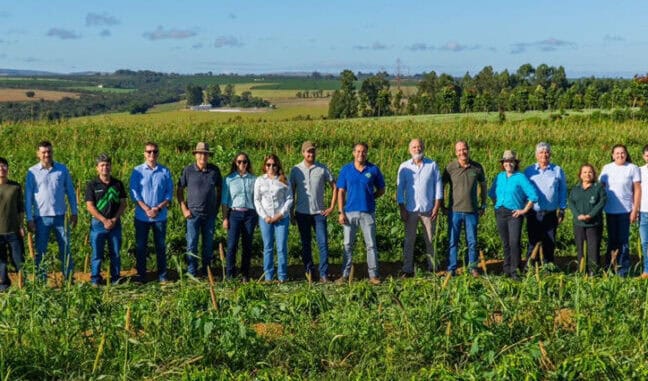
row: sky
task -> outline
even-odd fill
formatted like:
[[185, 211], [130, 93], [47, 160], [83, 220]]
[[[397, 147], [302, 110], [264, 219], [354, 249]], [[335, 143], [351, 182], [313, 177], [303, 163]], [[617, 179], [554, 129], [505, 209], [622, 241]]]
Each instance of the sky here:
[[630, 77], [648, 72], [648, 1], [619, 0], [557, 1], [496, 1], [353, 0], [301, 1], [165, 1], [112, 0], [108, 1], [69, 0], [49, 1], [20, 0], [3, 2], [0, 12], [0, 68], [50, 71], [61, 73], [89, 71], [111, 72], [119, 69], [148, 70], [188, 74], [201, 72], [253, 74], [316, 71], [336, 74], [345, 69], [367, 72], [384, 71], [406, 75], [432, 71], [460, 76], [468, 72], [475, 74], [489, 64], [495, 71], [516, 70], [521, 64], [563, 66], [570, 78], [594, 75], [598, 77]]

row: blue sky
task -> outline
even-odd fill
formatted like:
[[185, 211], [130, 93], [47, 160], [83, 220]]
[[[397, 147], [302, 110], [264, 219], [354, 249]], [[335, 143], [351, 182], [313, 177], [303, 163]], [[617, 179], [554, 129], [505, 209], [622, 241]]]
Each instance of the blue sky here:
[[525, 63], [564, 66], [569, 77], [590, 76], [629, 76], [648, 73], [648, 1], [642, 1], [485, 1], [381, 1], [377, 0], [347, 1], [191, 1], [34, 1], [5, 1], [0, 9], [0, 68], [44, 70], [57, 72], [98, 71], [113, 71], [121, 68], [183, 73], [211, 71], [215, 73], [321, 72], [336, 73], [346, 68], [356, 71], [396, 71], [398, 59], [402, 74], [413, 74], [433, 70], [461, 76], [467, 71], [474, 74], [488, 64], [498, 71], [505, 69], [513, 70]]

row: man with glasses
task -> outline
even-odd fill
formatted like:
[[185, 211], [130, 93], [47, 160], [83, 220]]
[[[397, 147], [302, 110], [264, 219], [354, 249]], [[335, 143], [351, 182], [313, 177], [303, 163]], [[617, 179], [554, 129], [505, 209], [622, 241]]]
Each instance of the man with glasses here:
[[76, 226], [78, 213], [77, 208], [77, 199], [71, 176], [66, 166], [53, 160], [53, 148], [51, 142], [43, 141], [38, 144], [37, 153], [40, 162], [30, 168], [27, 174], [25, 192], [25, 210], [29, 230], [35, 232], [36, 244], [36, 256], [35, 261], [38, 278], [44, 281], [46, 280], [46, 273], [41, 263], [47, 249], [50, 233], [53, 229], [58, 245], [62, 271], [64, 279], [72, 279], [74, 264], [70, 251], [69, 231], [65, 226], [65, 214], [67, 210], [66, 197], [70, 208], [69, 225], [72, 228]]
[[[221, 200], [222, 180], [220, 170], [216, 165], [209, 163], [209, 156], [211, 152], [207, 143], [199, 142], [193, 152], [196, 162], [184, 168], [177, 187], [177, 196], [183, 215], [186, 219], [187, 229], [186, 235], [187, 249], [188, 273], [192, 276], [198, 276], [198, 245], [199, 235], [202, 235], [202, 266], [200, 274], [205, 275], [213, 259], [213, 244], [215, 228], [215, 222]], [[185, 200], [185, 187], [187, 191], [187, 196]]]
[[378, 271], [378, 262], [375, 215], [376, 199], [385, 193], [385, 184], [383, 175], [378, 167], [367, 160], [368, 147], [367, 143], [355, 143], [353, 151], [354, 161], [342, 167], [337, 181], [339, 222], [343, 227], [344, 242], [343, 265], [342, 277], [338, 279], [338, 283], [343, 283], [349, 278], [352, 262], [352, 256], [357, 230], [362, 230], [367, 252], [367, 263], [370, 283], [376, 285], [381, 283]]
[[146, 142], [144, 153], [145, 162], [135, 167], [130, 178], [130, 191], [131, 197], [135, 204], [135, 213], [134, 222], [135, 228], [137, 281], [145, 282], [146, 270], [147, 248], [149, 231], [152, 229], [156, 255], [158, 279], [161, 283], [167, 281], [166, 244], [166, 237], [168, 209], [173, 197], [173, 183], [171, 174], [168, 168], [158, 163], [159, 151], [157, 143], [153, 142]]
[[24, 235], [24, 230], [22, 225], [24, 217], [24, 206], [21, 186], [16, 182], [8, 179], [9, 168], [8, 161], [4, 158], [0, 157], [0, 291], [5, 291], [11, 284], [7, 269], [8, 262], [7, 253], [7, 246], [9, 247], [14, 265], [17, 271], [21, 271], [22, 265], [24, 261], [23, 256], [23, 246], [22, 242]]
[[[313, 229], [315, 232], [320, 256], [319, 272], [320, 282], [324, 283], [328, 282], [328, 247], [327, 218], [333, 210], [336, 200], [337, 187], [332, 174], [324, 164], [316, 161], [316, 146], [310, 141], [304, 141], [301, 150], [304, 160], [293, 167], [290, 173], [289, 180], [296, 201], [293, 205], [293, 215], [299, 229], [302, 247], [302, 258], [306, 272], [309, 276], [313, 275], [314, 267], [311, 244]], [[325, 188], [328, 184], [332, 190], [332, 196], [328, 208], [324, 201]]]

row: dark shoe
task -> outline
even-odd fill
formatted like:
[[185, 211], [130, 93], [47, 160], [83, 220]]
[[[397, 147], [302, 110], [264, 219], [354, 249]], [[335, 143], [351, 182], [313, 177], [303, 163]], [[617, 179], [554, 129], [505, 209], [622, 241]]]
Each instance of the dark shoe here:
[[471, 272], [472, 277], [477, 278], [481, 277], [480, 276], [480, 272], [476, 269], [472, 269]]
[[381, 284], [381, 280], [377, 277], [370, 277], [369, 279], [369, 283], [373, 285], [379, 285]]
[[410, 278], [414, 277], [414, 273], [410, 272], [407, 272], [401, 271], [400, 276], [402, 278]]
[[241, 281], [243, 283], [248, 283], [249, 281], [249, 277], [247, 276], [242, 276]]

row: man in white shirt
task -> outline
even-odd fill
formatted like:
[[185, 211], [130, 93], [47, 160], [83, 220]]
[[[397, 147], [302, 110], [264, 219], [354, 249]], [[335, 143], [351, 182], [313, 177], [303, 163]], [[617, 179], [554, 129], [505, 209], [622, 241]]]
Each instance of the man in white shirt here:
[[416, 236], [417, 226], [420, 220], [424, 229], [423, 235], [426, 247], [428, 270], [433, 270], [434, 248], [432, 244], [436, 220], [443, 196], [443, 192], [441, 176], [436, 162], [424, 156], [424, 142], [419, 139], [413, 139], [409, 144], [409, 152], [412, 158], [402, 163], [399, 168], [397, 179], [397, 201], [399, 205], [401, 218], [405, 224], [406, 232], [405, 237], [402, 274], [407, 278], [414, 275], [413, 259], [414, 247]]

